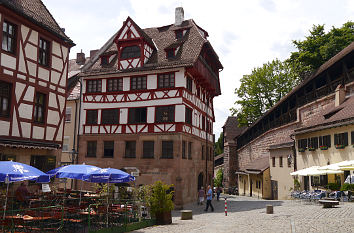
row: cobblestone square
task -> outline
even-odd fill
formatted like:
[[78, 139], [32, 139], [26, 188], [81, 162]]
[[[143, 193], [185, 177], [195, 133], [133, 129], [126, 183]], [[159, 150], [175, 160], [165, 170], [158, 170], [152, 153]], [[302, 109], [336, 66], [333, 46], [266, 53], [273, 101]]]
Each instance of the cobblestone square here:
[[[317, 232], [338, 232], [342, 233], [347, 232], [354, 232], [354, 203], [341, 202], [338, 207], [325, 209], [321, 205], [297, 201], [287, 200], [283, 201], [263, 200], [255, 198], [239, 196], [227, 196], [228, 212], [228, 217], [224, 213], [224, 198], [221, 198], [219, 202], [214, 199], [213, 203], [215, 210], [214, 212], [204, 212], [205, 205], [199, 206], [195, 203], [185, 206], [184, 209], [189, 209], [193, 210], [193, 220], [180, 220], [180, 211], [173, 211], [173, 224], [164, 226], [155, 226], [139, 230], [133, 232], [138, 233], [162, 232], [166, 233], [175, 232], [242, 232], [253, 233], [260, 232], [264, 233], [271, 232]], [[274, 214], [266, 214], [266, 205], [274, 205]]]

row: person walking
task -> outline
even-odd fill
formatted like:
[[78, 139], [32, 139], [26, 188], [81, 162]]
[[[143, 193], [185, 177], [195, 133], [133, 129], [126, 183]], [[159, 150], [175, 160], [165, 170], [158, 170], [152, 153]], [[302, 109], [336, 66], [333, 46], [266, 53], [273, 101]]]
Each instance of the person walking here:
[[204, 199], [205, 194], [204, 189], [205, 188], [201, 187], [198, 193], [198, 205], [203, 205]]
[[207, 198], [207, 203], [206, 208], [207, 209], [203, 210], [207, 212], [210, 205], [211, 209], [212, 213], [214, 211], [214, 207], [212, 205], [211, 200], [212, 202], [213, 192], [210, 185], [208, 185]]
[[219, 201], [221, 191], [221, 187], [217, 187], [217, 192], [216, 190], [217, 194], [217, 201]]

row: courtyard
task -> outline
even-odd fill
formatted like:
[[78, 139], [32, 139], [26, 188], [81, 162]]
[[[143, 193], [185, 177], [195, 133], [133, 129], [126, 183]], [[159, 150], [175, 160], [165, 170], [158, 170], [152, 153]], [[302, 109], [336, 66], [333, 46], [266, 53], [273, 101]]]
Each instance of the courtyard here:
[[[135, 231], [135, 233], [139, 233], [162, 232], [166, 233], [179, 232], [248, 232], [253, 233], [260, 232], [264, 233], [269, 232], [332, 232], [353, 232], [354, 226], [354, 203], [342, 202], [338, 207], [325, 209], [321, 206], [317, 204], [288, 200], [273, 201], [241, 196], [227, 196], [228, 212], [228, 216], [225, 216], [224, 209], [224, 197], [218, 203], [214, 198], [213, 203], [215, 210], [214, 212], [204, 212], [205, 205], [199, 206], [195, 203], [187, 205], [183, 208], [193, 210], [193, 220], [180, 220], [180, 211], [173, 211], [173, 222], [171, 225], [159, 226], [155, 226]], [[266, 214], [266, 205], [274, 205], [274, 214]]]

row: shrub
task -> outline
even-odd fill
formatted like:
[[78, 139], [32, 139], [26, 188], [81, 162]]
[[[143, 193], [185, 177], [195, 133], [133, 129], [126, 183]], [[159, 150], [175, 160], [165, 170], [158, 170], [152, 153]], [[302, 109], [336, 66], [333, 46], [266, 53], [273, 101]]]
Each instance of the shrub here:
[[354, 191], [354, 184], [352, 184], [344, 183], [340, 190], [341, 191]]
[[334, 183], [328, 183], [326, 186], [326, 188], [334, 191], [339, 191], [341, 186], [340, 184]]
[[173, 191], [170, 191], [173, 185], [168, 185], [164, 183], [161, 181], [157, 181], [152, 185], [150, 185], [151, 195], [148, 197], [148, 201], [150, 206], [151, 211], [153, 214], [166, 212], [170, 211], [174, 209], [174, 205], [172, 200], [173, 196]]

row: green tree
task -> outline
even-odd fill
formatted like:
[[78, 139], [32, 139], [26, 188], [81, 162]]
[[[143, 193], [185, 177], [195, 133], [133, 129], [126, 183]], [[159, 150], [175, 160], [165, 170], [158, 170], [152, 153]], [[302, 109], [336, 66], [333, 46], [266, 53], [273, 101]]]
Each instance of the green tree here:
[[285, 95], [298, 83], [298, 77], [294, 71], [293, 73], [292, 67], [289, 62], [282, 62], [277, 59], [267, 63], [260, 67], [253, 69], [251, 75], [244, 75], [241, 80], [241, 84], [239, 88], [236, 88], [235, 93], [239, 99], [234, 103], [241, 108], [231, 108], [232, 114], [237, 116], [240, 126], [248, 126], [254, 122], [281, 99]]
[[354, 41], [354, 23], [350, 21], [346, 22], [343, 26], [339, 28], [333, 27], [330, 31], [326, 33], [325, 30], [324, 25], [314, 25], [310, 31], [310, 35], [303, 40], [294, 40], [293, 43], [296, 47], [298, 51], [292, 52], [289, 60], [297, 72], [300, 77], [305, 78], [313, 72], [332, 57], [338, 53], [352, 42]]
[[214, 156], [216, 156], [223, 153], [224, 149], [223, 151], [223, 146], [224, 140], [223, 142], [224, 136], [222, 132], [221, 132], [219, 137], [217, 141], [215, 143], [215, 151], [214, 149], [215, 153]]
[[221, 168], [217, 171], [216, 176], [214, 180], [214, 187], [222, 187], [223, 175], [223, 168], [222, 170]]

